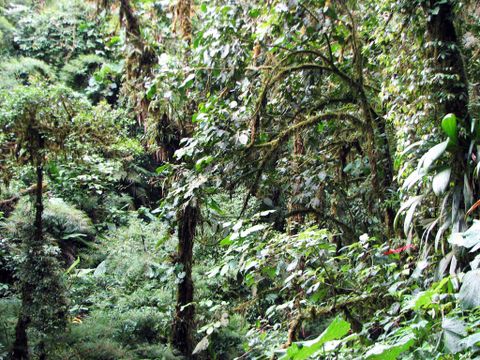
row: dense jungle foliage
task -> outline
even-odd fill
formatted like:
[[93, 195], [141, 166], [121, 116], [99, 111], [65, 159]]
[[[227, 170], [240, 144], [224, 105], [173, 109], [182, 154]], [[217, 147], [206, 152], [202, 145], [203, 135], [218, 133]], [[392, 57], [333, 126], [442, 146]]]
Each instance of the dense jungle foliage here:
[[480, 359], [480, 2], [471, 0], [0, 0], [0, 359], [379, 359]]

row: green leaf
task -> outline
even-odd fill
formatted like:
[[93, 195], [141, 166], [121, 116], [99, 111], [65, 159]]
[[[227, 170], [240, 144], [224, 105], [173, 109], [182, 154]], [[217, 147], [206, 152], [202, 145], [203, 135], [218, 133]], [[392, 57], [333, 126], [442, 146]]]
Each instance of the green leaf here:
[[197, 344], [192, 353], [192, 355], [199, 353], [208, 349], [209, 343], [208, 335], [207, 335]]
[[405, 337], [407, 338], [402, 339], [396, 344], [384, 344], [378, 343], [374, 345], [372, 349], [371, 349], [365, 354], [365, 358], [369, 360], [395, 360], [401, 354], [409, 349], [415, 343], [414, 339], [410, 337]]
[[62, 240], [77, 239], [84, 237], [87, 237], [87, 235], [82, 233], [72, 233], [70, 234], [64, 235], [62, 238]]
[[464, 322], [461, 319], [445, 317], [442, 322], [443, 336], [443, 341], [446, 348], [449, 352], [454, 354], [459, 352], [463, 350], [463, 346], [461, 345], [460, 341], [463, 337], [467, 335], [466, 326]]
[[346, 335], [350, 329], [350, 324], [346, 321], [338, 317], [334, 319], [323, 333], [315, 339], [308, 341], [293, 343], [287, 350], [286, 354], [280, 359], [287, 359], [300, 360], [307, 359], [321, 349], [326, 342], [339, 339]]
[[233, 242], [230, 235], [227, 236], [227, 237], [220, 241], [220, 245], [223, 246], [228, 246], [232, 244]]
[[170, 169], [171, 168], [171, 164], [167, 163], [166, 163], [163, 165], [158, 167], [155, 171], [157, 174], [161, 174], [165, 171]]
[[415, 310], [418, 310], [424, 307], [428, 307], [432, 302], [432, 299], [435, 294], [435, 292], [434, 291], [430, 289], [430, 290], [420, 292], [414, 297], [409, 306], [411, 308]]
[[156, 94], [157, 88], [156, 84], [153, 84], [148, 90], [146, 94], [147, 101], [148, 100], [152, 100], [155, 94]]
[[464, 247], [468, 249], [471, 249], [470, 252], [474, 252], [480, 248], [480, 220], [474, 220], [473, 223], [469, 229], [462, 233], [455, 233], [451, 234], [448, 240], [450, 244]]
[[449, 113], [451, 114], [448, 114], [442, 119], [441, 126], [444, 131], [449, 138], [452, 142], [452, 143], [457, 144], [458, 140], [457, 119], [455, 115], [456, 114]]
[[76, 268], [80, 262], [80, 257], [77, 257], [77, 258], [70, 266], [65, 272], [65, 274], [69, 274], [72, 270]]
[[223, 215], [225, 214], [223, 210], [221, 209], [219, 204], [213, 199], [211, 199], [207, 202], [207, 206], [212, 210], [216, 212], [221, 215]]
[[196, 171], [200, 172], [202, 170], [211, 163], [214, 159], [214, 157], [212, 156], [206, 156], [196, 161], [195, 167]]
[[195, 79], [195, 74], [190, 74], [183, 82], [179, 87], [181, 89], [188, 89], [192, 87], [194, 79]]

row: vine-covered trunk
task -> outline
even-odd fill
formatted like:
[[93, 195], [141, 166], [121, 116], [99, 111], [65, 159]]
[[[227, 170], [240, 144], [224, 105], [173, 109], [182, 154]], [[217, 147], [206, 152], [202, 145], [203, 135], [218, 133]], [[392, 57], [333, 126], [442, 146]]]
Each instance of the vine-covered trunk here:
[[301, 188], [302, 184], [300, 166], [301, 156], [304, 155], [305, 151], [304, 141], [301, 132], [301, 130], [297, 130], [294, 137], [293, 156], [293, 174], [297, 177], [293, 184], [293, 188], [289, 205], [289, 212], [296, 213], [288, 219], [288, 232], [292, 234], [296, 233], [297, 227], [304, 222], [305, 214], [299, 211], [302, 206], [298, 203], [298, 199], [296, 199], [301, 193]]
[[[22, 298], [22, 306], [16, 326], [15, 331], [15, 338], [11, 358], [17, 360], [29, 359], [28, 337], [27, 332], [28, 326], [30, 322], [30, 317], [26, 310], [31, 301], [32, 290], [24, 283], [21, 290]], [[36, 247], [41, 246], [43, 237], [43, 219], [42, 221], [44, 207], [43, 206], [43, 165], [37, 165], [36, 170], [37, 180], [36, 178], [35, 199], [35, 213], [34, 228], [33, 241], [31, 244]]]
[[[384, 212], [385, 226], [388, 235], [393, 235], [395, 211], [392, 206], [388, 202], [388, 191], [393, 187], [393, 164], [385, 119], [374, 110], [369, 101], [363, 85], [363, 61], [360, 52], [357, 56], [357, 69], [358, 81], [355, 85], [357, 94], [357, 101], [361, 109], [365, 119], [366, 153], [369, 161], [371, 174], [371, 183], [374, 197], [369, 203], [369, 212], [377, 211]], [[377, 203], [373, 206], [372, 201]]]
[[192, 277], [193, 247], [195, 232], [199, 215], [199, 209], [197, 205], [188, 204], [181, 212], [178, 218], [178, 256], [177, 260], [182, 268], [181, 270], [183, 277], [177, 288], [177, 297], [176, 310], [172, 332], [172, 342], [175, 348], [181, 351], [184, 356], [188, 358], [192, 358], [193, 344], [192, 331], [193, 329], [195, 308], [193, 304], [193, 290], [194, 292]]
[[35, 216], [34, 229], [35, 227], [34, 234], [34, 246], [41, 246], [43, 237], [43, 209], [44, 211], [43, 202], [43, 165], [38, 165], [36, 169], [37, 180], [37, 184], [35, 192]]
[[[431, 46], [429, 53], [436, 77], [441, 79], [441, 83], [435, 84], [436, 92], [440, 90], [439, 109], [441, 116], [451, 113], [455, 114], [461, 127], [469, 134], [472, 126], [468, 107], [469, 103], [468, 81], [459, 41], [454, 24], [454, 9], [452, 0], [440, 4], [432, 0], [424, 8], [428, 15], [427, 30]], [[473, 199], [477, 196], [469, 178], [468, 167], [468, 157], [470, 142], [468, 137], [460, 136], [459, 141], [459, 146], [454, 156], [451, 178], [455, 185], [452, 209], [453, 232], [465, 231], [464, 213], [470, 205], [463, 193], [465, 187], [471, 187], [473, 191]]]

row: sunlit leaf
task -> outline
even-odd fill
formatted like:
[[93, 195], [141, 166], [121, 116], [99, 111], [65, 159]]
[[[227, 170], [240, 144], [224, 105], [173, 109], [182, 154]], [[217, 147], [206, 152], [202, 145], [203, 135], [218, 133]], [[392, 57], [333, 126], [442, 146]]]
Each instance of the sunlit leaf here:
[[412, 337], [407, 337], [402, 339], [396, 343], [392, 344], [376, 344], [365, 354], [365, 358], [369, 360], [393, 360], [397, 359], [399, 355], [408, 350], [412, 347], [415, 341]]
[[441, 125], [442, 128], [453, 144], [457, 144], [458, 140], [457, 119], [455, 115], [455, 114], [450, 113], [445, 116], [442, 120]]
[[338, 317], [333, 320], [327, 328], [321, 335], [314, 339], [309, 341], [299, 342], [293, 344], [287, 349], [287, 353], [280, 359], [287, 359], [300, 360], [307, 359], [321, 349], [326, 342], [339, 339], [346, 335], [350, 329], [350, 324], [344, 320]]

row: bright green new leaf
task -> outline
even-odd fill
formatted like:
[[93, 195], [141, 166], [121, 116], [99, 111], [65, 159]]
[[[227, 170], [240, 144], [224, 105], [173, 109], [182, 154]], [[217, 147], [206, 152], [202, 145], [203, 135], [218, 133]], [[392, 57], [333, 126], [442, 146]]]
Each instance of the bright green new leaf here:
[[450, 113], [445, 116], [442, 120], [441, 125], [442, 128], [453, 144], [457, 144], [458, 140], [457, 119], [455, 115], [455, 114]]
[[155, 94], [156, 94], [157, 88], [156, 84], [153, 84], [147, 91], [146, 96], [147, 100], [152, 100]]

